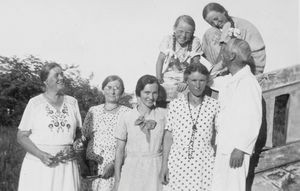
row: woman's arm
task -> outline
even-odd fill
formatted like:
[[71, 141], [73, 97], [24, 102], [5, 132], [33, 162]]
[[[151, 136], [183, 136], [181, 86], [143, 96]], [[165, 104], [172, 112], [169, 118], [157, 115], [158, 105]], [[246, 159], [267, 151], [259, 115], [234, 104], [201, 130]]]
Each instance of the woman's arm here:
[[156, 76], [159, 81], [159, 83], [163, 83], [163, 78], [162, 74], [163, 64], [166, 58], [166, 55], [164, 53], [160, 52], [156, 63]]
[[114, 168], [115, 172], [115, 181], [114, 190], [118, 190], [118, 187], [121, 176], [121, 170], [124, 158], [125, 152], [126, 141], [118, 139], [117, 138], [116, 151]]
[[198, 62], [200, 61], [200, 55], [198, 55], [194, 56], [191, 60], [191, 63]]
[[52, 164], [52, 160], [53, 156], [47, 153], [42, 151], [30, 140], [29, 136], [31, 133], [31, 131], [23, 131], [19, 130], [17, 133], [17, 142], [28, 152], [40, 159], [45, 165], [49, 166]]
[[165, 130], [163, 144], [163, 148], [162, 163], [162, 167], [160, 176], [162, 184], [168, 184], [169, 180], [168, 167], [168, 159], [171, 147], [171, 146], [173, 143], [173, 136], [171, 132], [167, 130]]

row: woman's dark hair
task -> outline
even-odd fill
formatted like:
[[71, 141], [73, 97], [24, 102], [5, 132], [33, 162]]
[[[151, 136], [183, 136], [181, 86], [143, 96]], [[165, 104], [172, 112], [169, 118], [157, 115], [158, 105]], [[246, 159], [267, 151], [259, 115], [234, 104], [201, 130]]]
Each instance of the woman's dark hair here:
[[137, 82], [136, 88], [135, 91], [137, 97], [140, 97], [141, 92], [147, 84], [151, 84], [156, 83], [159, 87], [159, 83], [157, 79], [157, 78], [151, 75], [145, 75], [141, 77]]
[[228, 12], [221, 4], [215, 3], [210, 3], [206, 5], [203, 9], [202, 15], [204, 20], [206, 20], [206, 18], [209, 12], [211, 11], [215, 11], [221, 13], [225, 13], [225, 16], [230, 23], [232, 28], [235, 28], [234, 23], [231, 17], [232, 16], [229, 16]]
[[186, 81], [189, 75], [194, 72], [198, 72], [208, 77], [209, 77], [210, 74], [208, 70], [204, 65], [199, 62], [201, 61], [195, 61], [197, 62], [193, 62], [189, 65], [187, 67], [184, 72], [184, 80]]
[[102, 91], [108, 83], [114, 81], [119, 81], [122, 89], [121, 88], [121, 93], [119, 94], [123, 94], [125, 89], [123, 81], [119, 76], [115, 75], [111, 75], [107, 77], [106, 77], [102, 83]]
[[175, 28], [179, 25], [180, 21], [183, 21], [193, 27], [193, 28], [195, 32], [195, 27], [196, 27], [194, 19], [190, 16], [188, 15], [182, 15], [178, 17], [175, 22], [174, 27]]
[[47, 80], [50, 70], [56, 67], [58, 67], [63, 68], [58, 64], [53, 62], [51, 63], [47, 63], [44, 65], [43, 66], [40, 72], [40, 78], [42, 82], [45, 82]]

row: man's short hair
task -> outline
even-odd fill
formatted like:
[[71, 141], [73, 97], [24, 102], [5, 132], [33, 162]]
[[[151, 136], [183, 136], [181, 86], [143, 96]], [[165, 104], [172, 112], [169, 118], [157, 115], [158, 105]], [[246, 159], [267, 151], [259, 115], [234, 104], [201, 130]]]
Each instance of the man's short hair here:
[[225, 44], [225, 48], [228, 52], [233, 53], [237, 56], [236, 57], [235, 59], [240, 62], [238, 62], [236, 63], [242, 66], [247, 65], [249, 65], [252, 71], [253, 72], [254, 72], [253, 69], [255, 69], [255, 65], [254, 60], [251, 54], [252, 52], [249, 44], [244, 40], [236, 38], [232, 38], [226, 43]]

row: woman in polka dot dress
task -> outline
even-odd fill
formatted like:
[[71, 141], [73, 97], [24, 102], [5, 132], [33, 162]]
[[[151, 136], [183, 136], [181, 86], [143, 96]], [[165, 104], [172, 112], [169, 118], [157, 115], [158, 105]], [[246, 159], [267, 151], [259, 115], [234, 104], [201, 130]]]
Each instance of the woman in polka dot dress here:
[[213, 139], [215, 119], [219, 110], [218, 101], [205, 95], [204, 91], [207, 84], [209, 73], [205, 66], [199, 63], [193, 63], [185, 70], [184, 74], [187, 79], [187, 81], [189, 92], [174, 100], [170, 103], [164, 139], [163, 158], [162, 167], [160, 177], [163, 184], [165, 184], [164, 190], [177, 191], [210, 191], [212, 179], [214, 162], [214, 151], [213, 147], [214, 143]]
[[88, 141], [86, 153], [86, 158], [97, 162], [96, 170], [91, 168], [91, 171], [95, 170], [97, 174], [102, 175], [102, 177], [93, 180], [83, 180], [83, 187], [82, 185], [84, 191], [88, 190], [97, 191], [99, 190], [104, 191], [111, 191], [113, 187], [114, 183], [113, 173], [114, 171], [115, 145], [114, 131], [117, 125], [118, 120], [121, 115], [130, 110], [130, 108], [118, 104], [119, 98], [123, 94], [124, 90], [123, 82], [121, 78], [117, 76], [108, 76], [102, 84], [102, 87], [105, 98], [105, 104], [100, 105], [91, 107], [88, 112], [83, 125], [83, 134]]

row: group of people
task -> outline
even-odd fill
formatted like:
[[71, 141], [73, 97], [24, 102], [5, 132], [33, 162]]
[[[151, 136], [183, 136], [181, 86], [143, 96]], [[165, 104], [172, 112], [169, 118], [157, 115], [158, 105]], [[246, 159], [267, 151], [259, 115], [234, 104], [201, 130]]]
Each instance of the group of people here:
[[[254, 75], [262, 72], [265, 64], [265, 53], [263, 41], [258, 31], [252, 24], [245, 20], [229, 16], [224, 7], [216, 3], [210, 3], [203, 9], [203, 18], [213, 27], [205, 33], [202, 45], [198, 38], [194, 36], [195, 23], [192, 17], [185, 15], [178, 17], [174, 25], [174, 34], [165, 38], [161, 44], [156, 67], [156, 76], [144, 75], [138, 79], [135, 90], [137, 101], [136, 106], [132, 108], [120, 105], [119, 101], [125, 90], [123, 80], [117, 75], [108, 76], [102, 83], [102, 90], [105, 97], [105, 103], [90, 108], [82, 124], [77, 100], [62, 93], [64, 88], [62, 67], [55, 63], [47, 63], [41, 70], [40, 77], [45, 89], [44, 93], [30, 99], [27, 105], [20, 123], [17, 137], [18, 141], [27, 152], [22, 165], [19, 183], [19, 191], [77, 191], [81, 190], [104, 191], [184, 191], [188, 190], [203, 191], [245, 191], [249, 162], [258, 134], [262, 119], [261, 89]], [[168, 108], [161, 108], [156, 105], [161, 90], [171, 84], [181, 93], [169, 103]], [[207, 91], [211, 81], [226, 74], [227, 82], [217, 88], [219, 92], [218, 99], [212, 98]], [[84, 149], [76, 150], [76, 143]]]

